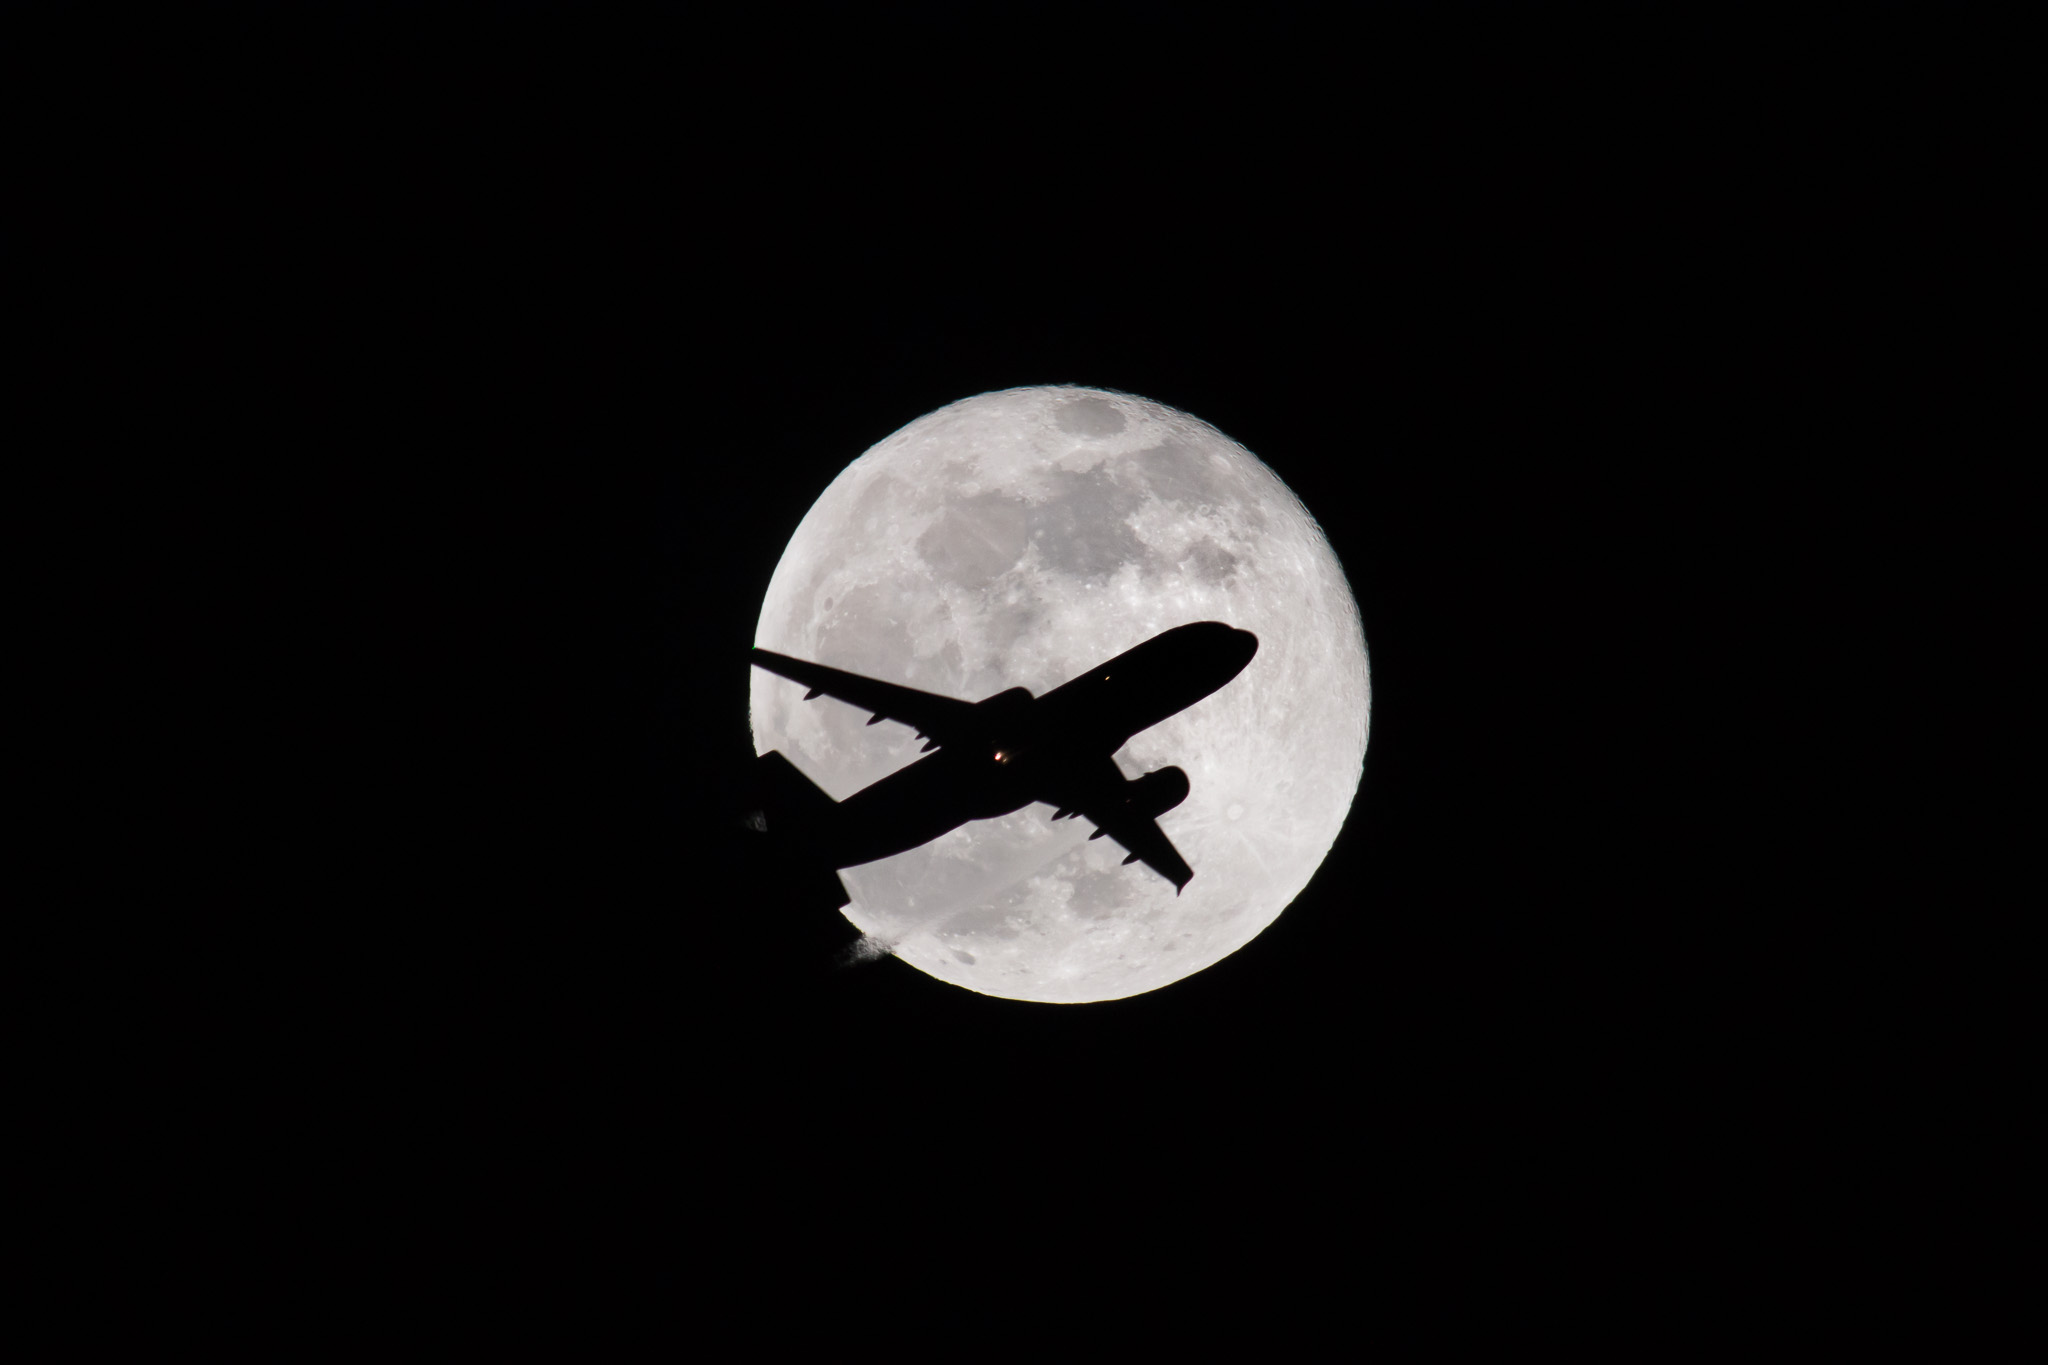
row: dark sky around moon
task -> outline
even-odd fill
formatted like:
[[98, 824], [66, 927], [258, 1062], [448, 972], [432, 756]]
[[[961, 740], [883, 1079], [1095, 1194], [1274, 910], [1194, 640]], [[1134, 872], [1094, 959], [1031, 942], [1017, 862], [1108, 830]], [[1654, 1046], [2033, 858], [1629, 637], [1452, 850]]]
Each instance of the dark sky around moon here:
[[[1333, 1236], [1401, 1245], [1402, 1284], [1532, 1262], [1546, 1248], [1654, 1241], [1660, 1215], [1707, 1230], [1753, 1195], [1757, 1133], [1860, 1075], [1831, 1020], [1857, 993], [1854, 937], [1779, 868], [1807, 789], [1738, 770], [1784, 634], [1753, 605], [1825, 502], [1816, 442], [1841, 441], [1894, 316], [1855, 283], [1886, 243], [1848, 230], [1917, 148], [1910, 108], [1881, 103], [1864, 123], [1804, 109], [1790, 77], [1825, 59], [1890, 72], [1883, 42], [1715, 65], [1692, 37], [1377, 26], [1337, 35], [1286, 20], [1247, 46], [1179, 25], [1146, 63], [1112, 30], [1094, 54], [1045, 45], [998, 81], [948, 77], [948, 30], [808, 35], [717, 29], [612, 36], [558, 15], [433, 36], [343, 10], [332, 33], [206, 86], [189, 126], [137, 129], [159, 208], [147, 262], [123, 257], [165, 421], [221, 455], [177, 489], [235, 533], [179, 583], [146, 588], [155, 629], [194, 663], [184, 759], [218, 726], [260, 736], [170, 861], [213, 909], [135, 931], [204, 994], [134, 1065], [183, 1097], [195, 1135], [280, 1113], [293, 1134], [265, 1157], [286, 1189], [338, 1168], [307, 1217], [366, 1219], [336, 1188], [431, 1221], [450, 1248], [563, 1215], [632, 1272], [660, 1279], [685, 1241], [737, 1263], [783, 1257], [771, 1298], [876, 1243], [999, 1216], [975, 1197], [1060, 1211], [1009, 1236], [1129, 1234], [1135, 1260], [1201, 1235], [1326, 1305], [1352, 1271], [1306, 1249]], [[748, 747], [745, 655], [764, 588], [791, 530], [836, 471], [876, 440], [937, 405], [998, 387], [1067, 382], [1123, 389], [1197, 414], [1267, 461], [1315, 513], [1351, 578], [1372, 656], [1375, 713], [1364, 781], [1344, 836], [1304, 896], [1249, 947], [1195, 978], [1129, 1001], [1058, 1009], [969, 995], [889, 962], [838, 968], [851, 928], [762, 891], [733, 847]], [[1051, 1198], [1056, 1173], [1086, 1167], [1090, 1194]]]

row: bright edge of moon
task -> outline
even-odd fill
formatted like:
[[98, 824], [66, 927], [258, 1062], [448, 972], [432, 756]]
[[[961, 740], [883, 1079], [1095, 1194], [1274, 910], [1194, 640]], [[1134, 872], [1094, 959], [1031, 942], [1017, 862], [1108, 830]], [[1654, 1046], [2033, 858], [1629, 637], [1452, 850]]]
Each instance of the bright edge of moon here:
[[[1278, 917], [1307, 884], [1339, 834], [1360, 781], [1370, 716], [1369, 668], [1359, 613], [1335, 553], [1299, 499], [1252, 453], [1192, 415], [1130, 395], [1079, 387], [1028, 387], [970, 397], [919, 418], [865, 452], [830, 484], [797, 528], [769, 584], [754, 641], [759, 647], [971, 701], [1020, 684], [1037, 695], [1174, 625], [1213, 619], [1256, 633], [1261, 647], [1249, 667], [1225, 688], [1133, 738], [1114, 758], [1127, 778], [1173, 763], [1188, 772], [1191, 795], [1158, 821], [1196, 872], [1183, 894], [1107, 840], [1088, 841], [1086, 820], [1051, 823], [1048, 805], [969, 824], [921, 848], [841, 872], [853, 900], [843, 913], [865, 935], [920, 971], [975, 992], [1028, 1001], [1075, 1003], [1131, 997], [1197, 973], [1243, 946]], [[913, 731], [828, 698], [805, 704], [801, 686], [755, 669], [750, 686], [755, 750], [779, 750], [837, 801], [920, 757]]]

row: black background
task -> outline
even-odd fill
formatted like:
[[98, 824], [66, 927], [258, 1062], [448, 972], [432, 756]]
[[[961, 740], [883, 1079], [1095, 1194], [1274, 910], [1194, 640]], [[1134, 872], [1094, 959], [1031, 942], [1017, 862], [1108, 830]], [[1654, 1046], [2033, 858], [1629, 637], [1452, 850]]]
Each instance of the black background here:
[[[170, 1002], [116, 1046], [119, 1101], [162, 1140], [136, 1183], [164, 1258], [221, 1233], [267, 1281], [434, 1293], [535, 1266], [717, 1311], [827, 1314], [936, 1300], [1056, 1321], [1083, 1296], [1302, 1324], [1352, 1342], [1500, 1313], [1506, 1299], [1795, 1302], [1812, 1293], [1874, 1180], [1838, 1118], [1871, 1085], [1864, 939], [1787, 856], [1818, 831], [1811, 756], [1755, 739], [1806, 696], [1785, 598], [1826, 598], [1807, 556], [1844, 424], [1908, 439], [1879, 408], [1906, 282], [1859, 287], [1900, 238], [1884, 188], [1924, 157], [1902, 19], [1816, 37], [1479, 17], [1209, 27], [1167, 14], [1098, 24], [1016, 10], [970, 25], [926, 15], [611, 21], [524, 8], [437, 28], [363, 8], [300, 29], [171, 35], [212, 53], [159, 119], [119, 125], [148, 229], [114, 226], [93, 247], [121, 279], [165, 454], [140, 485], [194, 527], [173, 571], [137, 585], [145, 627], [176, 679], [158, 698], [171, 739], [142, 794], [181, 817], [165, 858], [179, 911], [138, 933], [124, 968]], [[1051, 382], [1109, 386], [1186, 409], [1248, 446], [1296, 491], [1329, 534], [1362, 610], [1375, 692], [1365, 776], [1342, 837], [1304, 895], [1248, 947], [1198, 976], [1133, 1000], [1059, 1009], [974, 996], [889, 961], [846, 967], [849, 925], [781, 903], [744, 861], [747, 645], [780, 550], [822, 488], [863, 449], [935, 406], [990, 389]]]

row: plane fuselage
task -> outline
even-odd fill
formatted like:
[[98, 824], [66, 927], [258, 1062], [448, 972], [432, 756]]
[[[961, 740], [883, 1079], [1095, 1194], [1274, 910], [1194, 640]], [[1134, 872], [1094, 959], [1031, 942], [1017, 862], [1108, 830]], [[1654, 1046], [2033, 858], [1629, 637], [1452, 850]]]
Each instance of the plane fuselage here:
[[974, 742], [950, 744], [839, 802], [839, 819], [822, 836], [824, 856], [841, 868], [907, 852], [970, 821], [1008, 815], [1036, 801], [1049, 771], [1092, 757], [1114, 755], [1131, 737], [1217, 691], [1239, 673], [1257, 650], [1255, 636], [1209, 621], [1167, 631], [1032, 700], [1020, 694], [1013, 707], [997, 707], [988, 730]]

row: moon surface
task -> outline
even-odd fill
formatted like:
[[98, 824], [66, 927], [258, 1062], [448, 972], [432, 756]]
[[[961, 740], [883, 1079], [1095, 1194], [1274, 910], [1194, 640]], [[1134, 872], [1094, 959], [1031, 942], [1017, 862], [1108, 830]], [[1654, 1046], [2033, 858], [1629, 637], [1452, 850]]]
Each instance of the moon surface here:
[[[1256, 633], [1261, 647], [1248, 668], [1223, 689], [1135, 737], [1114, 758], [1127, 778], [1174, 763], [1189, 774], [1191, 795], [1158, 821], [1196, 873], [1182, 894], [1107, 839], [1090, 842], [1085, 818], [1053, 824], [1049, 805], [965, 825], [931, 844], [841, 873], [853, 900], [844, 913], [868, 940], [934, 977], [985, 994], [1041, 1002], [1098, 1002], [1153, 990], [1202, 970], [1251, 941], [1302, 891], [1338, 835], [1360, 780], [1369, 724], [1370, 678], [1360, 616], [1336, 556], [1303, 504], [1267, 466], [1220, 432], [1184, 412], [1118, 392], [1034, 386], [971, 397], [921, 417], [868, 450], [829, 485], [795, 531], [766, 592], [755, 641], [760, 647], [936, 693], [976, 700], [1019, 684], [1037, 695], [1174, 625], [1213, 619]], [[913, 731], [827, 697], [805, 704], [803, 686], [753, 669], [750, 714], [756, 751], [778, 750], [839, 801], [920, 756]]]

